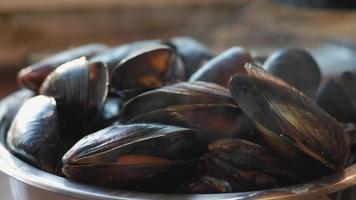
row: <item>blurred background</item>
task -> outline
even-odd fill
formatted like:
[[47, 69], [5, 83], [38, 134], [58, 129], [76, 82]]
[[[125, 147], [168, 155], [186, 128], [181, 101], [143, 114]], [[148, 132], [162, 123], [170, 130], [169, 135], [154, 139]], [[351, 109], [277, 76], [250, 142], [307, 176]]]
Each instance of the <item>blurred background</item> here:
[[276, 48], [292, 46], [297, 46], [309, 49], [317, 59], [318, 63], [325, 68], [324, 74], [331, 75], [341, 67], [356, 68], [356, 13], [355, 8], [356, 0], [269, 0], [261, 1], [239, 0], [129, 0], [74, 0], [0, 0], [0, 97], [4, 96], [17, 88], [16, 81], [16, 74], [19, 69], [46, 56], [63, 49], [89, 43], [103, 43], [111, 45], [116, 45], [137, 40], [163, 38], [167, 38], [175, 36], [190, 36], [202, 42], [216, 52], [232, 46], [242, 46], [248, 48], [256, 55], [266, 56]]

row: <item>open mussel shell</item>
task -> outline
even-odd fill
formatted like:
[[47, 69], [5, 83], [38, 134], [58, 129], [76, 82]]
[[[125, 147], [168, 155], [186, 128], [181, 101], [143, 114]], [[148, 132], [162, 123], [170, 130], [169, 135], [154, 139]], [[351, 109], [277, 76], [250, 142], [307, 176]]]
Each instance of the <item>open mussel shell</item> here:
[[212, 83], [199, 81], [200, 82], [182, 82], [171, 85], [166, 86], [143, 93], [133, 98], [126, 102], [121, 112], [120, 121], [125, 122], [144, 113], [176, 105], [201, 104], [233, 104], [232, 98], [228, 89], [216, 84]]
[[209, 49], [201, 43], [198, 41], [192, 38], [188, 37], [175, 37], [168, 41], [167, 40], [167, 45], [173, 46], [179, 56], [181, 57], [184, 64], [186, 75], [186, 77], [189, 77], [202, 66], [202, 65], [213, 57], [213, 55]]
[[180, 60], [177, 58], [175, 53], [172, 49], [165, 45], [157, 44], [151, 44], [137, 50], [132, 53], [120, 62], [113, 71], [111, 76], [110, 85], [114, 90], [125, 91], [146, 90], [160, 87], [168, 83], [175, 82], [179, 80], [184, 80], [184, 67]]
[[245, 70], [244, 65], [247, 63], [254, 63], [250, 53], [246, 50], [240, 47], [232, 47], [213, 58], [206, 63], [193, 74], [189, 79], [189, 81], [204, 81], [216, 83], [221, 85], [227, 87], [230, 79], [233, 74], [237, 73], [244, 74]]
[[63, 151], [61, 140], [59, 133], [59, 125], [57, 113], [56, 103], [53, 98], [42, 96], [36, 96], [25, 102], [16, 115], [8, 132], [7, 139], [7, 143], [8, 147], [13, 154], [43, 170], [52, 173], [56, 173], [57, 166], [60, 162]]
[[159, 44], [161, 40], [145, 40], [141, 41], [138, 41], [130, 43], [122, 44], [111, 48], [101, 53], [94, 56], [89, 59], [89, 62], [102, 62], [106, 64], [108, 68], [109, 74], [111, 74], [118, 63], [130, 54], [139, 49], [152, 44]]
[[233, 104], [195, 104], [191, 105], [178, 105], [156, 110], [142, 114], [128, 121], [128, 123], [136, 123], [140, 122], [159, 123], [173, 125], [196, 129], [202, 131], [204, 141], [208, 143], [217, 139], [232, 137], [248, 137], [246, 138], [254, 137], [254, 131], [250, 132], [254, 129], [253, 123]]
[[235, 75], [230, 82], [230, 90], [234, 100], [244, 112], [255, 124], [261, 133], [263, 139], [273, 150], [299, 169], [316, 175], [322, 173], [322, 168], [326, 168], [336, 171], [343, 169], [349, 154], [349, 146], [346, 144], [343, 131], [339, 124], [322, 109], [311, 99], [279, 78], [253, 66], [245, 66], [249, 76], [243, 75]]
[[4, 145], [6, 140], [6, 135], [9, 128], [13, 119], [17, 113], [18, 111], [24, 103], [26, 101], [31, 98], [34, 94], [31, 90], [25, 89], [20, 89], [1, 100], [0, 105], [0, 122], [1, 126], [0, 127], [1, 133], [4, 133], [0, 136], [0, 140]]
[[356, 109], [346, 94], [337, 83], [333, 80], [329, 80], [321, 85], [318, 89], [317, 91], [314, 99], [316, 103], [332, 116], [336, 118], [339, 121], [347, 123], [348, 122], [356, 122]]
[[61, 65], [67, 62], [72, 60], [83, 56], [87, 57], [91, 57], [108, 49], [107, 45], [99, 44], [88, 44], [90, 45], [85, 45], [67, 50], [54, 55], [44, 59], [39, 62], [33, 64], [21, 70], [18, 74], [17, 81], [18, 79], [19, 84], [33, 91], [37, 92], [48, 75], [54, 70]]
[[298, 89], [310, 97], [313, 97], [320, 83], [321, 79], [321, 73], [318, 65], [312, 56], [305, 50], [297, 48], [289, 48], [287, 49], [283, 49], [276, 52], [269, 56], [267, 60], [264, 63], [263, 68], [269, 72], [279, 77], [285, 81]]
[[94, 183], [101, 185], [118, 186], [126, 188], [130, 188], [136, 185], [145, 184], [156, 182], [159, 177], [162, 181], [161, 186], [170, 181], [176, 184], [173, 178], [176, 173], [180, 174], [181, 178], [188, 176], [184, 174], [196, 167], [197, 159], [204, 153], [204, 147], [200, 140], [200, 132], [190, 129], [173, 126], [153, 124], [131, 124], [129, 125], [114, 125], [87, 136], [76, 143], [64, 156], [62, 160], [64, 164], [63, 171], [67, 177], [85, 182]]
[[78, 123], [79, 127], [95, 119], [101, 110], [108, 92], [108, 74], [106, 66], [102, 63], [90, 63], [83, 57], [78, 59], [68, 62], [58, 68], [47, 77], [40, 89], [40, 94], [53, 97], [57, 100], [59, 110], [61, 115], [61, 119]]

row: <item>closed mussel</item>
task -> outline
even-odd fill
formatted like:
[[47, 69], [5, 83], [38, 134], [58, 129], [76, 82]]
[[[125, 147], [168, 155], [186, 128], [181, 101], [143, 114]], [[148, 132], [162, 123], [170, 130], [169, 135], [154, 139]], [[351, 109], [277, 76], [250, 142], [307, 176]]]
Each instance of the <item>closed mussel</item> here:
[[346, 123], [351, 122], [356, 123], [356, 95], [354, 87], [356, 82], [356, 75], [351, 72], [345, 72], [336, 80], [330, 80], [322, 85], [318, 90], [314, 100], [331, 115], [340, 121]]
[[144, 190], [155, 190], [164, 191], [164, 188], [174, 188], [193, 172], [197, 166], [198, 159], [203, 153], [204, 148], [201, 144], [200, 137], [200, 133], [194, 130], [180, 127], [154, 124], [133, 124], [129, 125], [114, 125], [85, 137], [75, 144], [64, 156], [62, 160], [64, 164], [63, 171], [66, 176], [72, 179], [94, 184], [110, 186], [119, 186], [125, 188]]
[[131, 119], [147, 112], [165, 108], [171, 106], [178, 105], [201, 104], [222, 104], [227, 103], [233, 104], [233, 101], [228, 89], [221, 86], [213, 83], [205, 82], [199, 81], [201, 82], [181, 82], [176, 84], [170, 85], [149, 91], [141, 94], [137, 96], [126, 102], [121, 112], [120, 121], [125, 122], [129, 121]]
[[249, 138], [254, 136], [253, 132], [254, 128], [253, 123], [233, 104], [194, 104], [190, 105], [179, 105], [171, 106], [161, 109], [159, 109], [142, 114], [128, 121], [128, 123], [148, 122], [153, 123], [158, 123], [181, 126], [200, 130], [204, 134], [203, 138], [206, 143], [222, 138], [235, 137]]
[[22, 89], [13, 93], [1, 100], [0, 105], [0, 141], [4, 144], [6, 140], [6, 135], [9, 128], [14, 118], [18, 111], [24, 103], [25, 102], [33, 96], [35, 94], [30, 90], [26, 89]]
[[207, 173], [225, 180], [229, 180], [232, 186], [234, 191], [249, 190], [275, 187], [282, 184], [291, 184], [303, 179], [301, 175], [287, 162], [263, 146], [241, 139], [222, 139], [214, 142], [209, 145], [209, 152], [206, 156], [206, 163]]
[[356, 82], [356, 74], [351, 72], [344, 72], [341, 76], [337, 81], [337, 83], [348, 98], [352, 104], [355, 109], [356, 107], [356, 92], [355, 88]]
[[274, 151], [300, 170], [304, 171], [312, 176], [316, 176], [327, 173], [327, 171], [338, 171], [343, 169], [349, 154], [349, 148], [345, 141], [342, 129], [338, 123], [332, 118], [311, 99], [298, 90], [277, 77], [253, 66], [247, 66], [246, 69], [249, 75], [235, 75], [231, 81], [230, 86], [231, 93], [235, 101], [244, 112], [255, 124], [267, 146], [270, 146]]
[[167, 44], [173, 46], [175, 49], [178, 55], [181, 57], [184, 64], [185, 69], [186, 73], [186, 77], [189, 77], [202, 66], [202, 65], [213, 57], [213, 55], [208, 48], [198, 41], [192, 38], [188, 37], [175, 37], [168, 41]]
[[245, 72], [244, 65], [247, 63], [253, 63], [253, 60], [249, 52], [243, 48], [239, 47], [232, 47], [213, 58], [206, 63], [193, 74], [189, 79], [189, 81], [204, 81], [216, 83], [221, 85], [227, 87], [230, 79], [233, 74], [237, 73], [244, 74]]
[[41, 86], [43, 82], [50, 73], [58, 67], [63, 64], [74, 59], [84, 56], [86, 57], [90, 57], [103, 52], [109, 48], [105, 45], [99, 44], [90, 44], [70, 49], [59, 53], [44, 59], [25, 68], [20, 71], [17, 78], [18, 82], [23, 86], [36, 92], [38, 91]]
[[350, 122], [356, 122], [356, 109], [349, 98], [338, 83], [333, 80], [329, 80], [321, 85], [318, 89], [314, 98], [316, 103], [332, 116], [336, 118], [338, 120], [345, 123]]
[[298, 89], [310, 97], [313, 97], [320, 83], [321, 79], [321, 73], [318, 65], [310, 53], [303, 49], [295, 48], [289, 48], [280, 50], [270, 55], [264, 63], [263, 68], [269, 72], [277, 76]]
[[26, 101], [17, 113], [9, 129], [7, 137], [7, 144], [10, 151], [20, 158], [28, 162], [45, 171], [52, 173], [56, 173], [57, 167], [60, 163], [60, 159], [63, 153], [63, 148], [59, 132], [59, 125], [57, 113], [56, 103], [53, 98], [42, 96], [37, 96]]

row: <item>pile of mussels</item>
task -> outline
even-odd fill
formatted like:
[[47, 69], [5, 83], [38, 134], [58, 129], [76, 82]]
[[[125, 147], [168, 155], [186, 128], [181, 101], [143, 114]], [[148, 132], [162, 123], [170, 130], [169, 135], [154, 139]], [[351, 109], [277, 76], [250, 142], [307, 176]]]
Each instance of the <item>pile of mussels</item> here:
[[215, 56], [202, 44], [190, 38], [179, 37], [168, 40], [158, 40], [140, 41], [111, 48], [100, 44], [91, 44], [68, 50], [46, 58], [21, 70], [18, 75], [18, 82], [23, 88], [2, 100], [0, 109], [2, 138], [8, 149], [20, 159], [44, 171], [84, 183], [142, 191], [170, 193], [214, 193], [246, 191], [278, 187], [305, 182], [341, 171], [355, 160], [352, 154], [354, 127], [352, 123], [356, 121], [356, 74], [346, 72], [336, 80], [325, 81], [319, 86], [322, 79], [318, 65], [307, 51], [297, 48], [282, 49], [269, 56], [263, 63], [252, 57], [249, 51], [240, 47], [233, 47]]

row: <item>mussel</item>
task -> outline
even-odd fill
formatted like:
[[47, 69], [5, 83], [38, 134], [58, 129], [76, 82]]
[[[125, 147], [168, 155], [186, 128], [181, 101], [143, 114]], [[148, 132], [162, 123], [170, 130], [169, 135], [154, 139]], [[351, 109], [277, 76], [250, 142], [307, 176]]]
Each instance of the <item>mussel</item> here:
[[253, 63], [253, 59], [248, 51], [240, 47], [232, 47], [213, 58], [206, 63], [193, 74], [191, 76], [188, 81], [202, 81], [213, 82], [221, 85], [227, 87], [231, 76], [236, 73], [240, 73], [245, 74], [244, 65], [247, 63]]
[[1, 100], [0, 105], [0, 141], [4, 144], [6, 144], [6, 135], [9, 128], [15, 116], [25, 101], [32, 97], [35, 94], [30, 90], [26, 89], [22, 89], [13, 93]]
[[19, 84], [23, 86], [36, 92], [38, 91], [41, 85], [47, 76], [54, 70], [59, 66], [67, 62], [72, 60], [83, 56], [90, 57], [102, 52], [103, 52], [109, 48], [105, 45], [101, 44], [90, 44], [70, 49], [59, 53], [44, 59], [39, 62], [33, 64], [21, 70], [18, 74], [17, 81], [18, 79]]
[[128, 93], [132, 92], [143, 91], [163, 86], [168, 83], [173, 83], [185, 79], [185, 75], [184, 68], [180, 59], [179, 60], [173, 50], [167, 46], [159, 44], [151, 44], [132, 53], [120, 62], [115, 68], [112, 73], [110, 83], [110, 87], [116, 90]]
[[9, 129], [7, 137], [7, 145], [11, 152], [22, 159], [45, 171], [56, 174], [58, 166], [60, 166], [60, 159], [64, 152], [63, 146], [59, 132], [59, 127], [58, 114], [55, 100], [52, 98], [44, 96], [37, 96], [26, 101], [17, 113]]
[[252, 122], [233, 104], [193, 104], [191, 105], [181, 105], [171, 106], [141, 114], [129, 120], [128, 123], [143, 123], [141, 122], [158, 123], [181, 126], [200, 130], [204, 133], [204, 141], [208, 143], [217, 139], [232, 137], [252, 138], [256, 135], [253, 134], [254, 127]]
[[[345, 72], [339, 79], [331, 80], [319, 88], [321, 76], [317, 63], [306, 50], [295, 48], [283, 49], [267, 57], [252, 57], [249, 51], [241, 47], [233, 47], [212, 58], [212, 54], [207, 47], [191, 38], [177, 37], [166, 40], [147, 40], [124, 44], [109, 49], [104, 45], [90, 45], [58, 54], [22, 70], [19, 75], [19, 81], [35, 91], [22, 90], [3, 100], [0, 109], [0, 131], [9, 133], [2, 136], [10, 152], [24, 161], [44, 171], [84, 183], [145, 192], [174, 193], [211, 193], [240, 192], [281, 187], [305, 182], [339, 172], [356, 161], [356, 92], [352, 89], [356, 82], [356, 74]], [[39, 96], [31, 97], [38, 92]]]
[[356, 83], [356, 74], [347, 71], [346, 73], [345, 71], [337, 81], [338, 84], [342, 90], [346, 95], [352, 104], [354, 109], [355, 107], [356, 109], [356, 91], [354, 87], [355, 87]]
[[63, 125], [65, 120], [73, 125], [78, 125], [80, 130], [84, 126], [88, 126], [97, 119], [106, 98], [108, 91], [108, 74], [106, 66], [102, 63], [90, 63], [83, 57], [66, 63], [59, 67], [48, 76], [40, 88], [40, 94], [53, 97], [56, 99], [60, 113], [60, 118]]
[[321, 73], [317, 63], [314, 59], [306, 50], [297, 48], [286, 48], [278, 51], [270, 55], [264, 63], [263, 68], [269, 72], [279, 77], [299, 90], [310, 97], [313, 97], [320, 83], [321, 79]]
[[181, 57], [184, 64], [186, 75], [186, 77], [189, 77], [201, 67], [202, 65], [213, 57], [213, 55], [208, 48], [201, 43], [194, 39], [189, 37], [175, 37], [167, 41], [167, 45], [173, 46], [179, 56]]
[[298, 180], [303, 180], [302, 174], [298, 173], [294, 167], [274, 153], [262, 146], [242, 139], [222, 139], [214, 142], [209, 145], [209, 152], [206, 156], [207, 173], [224, 180], [229, 180], [232, 186], [233, 191], [260, 189], [285, 184], [290, 184], [294, 183]]
[[147, 45], [155, 44], [159, 44], [162, 42], [159, 40], [144, 40], [142, 41], [138, 41], [130, 43], [122, 44], [111, 48], [101, 53], [94, 56], [89, 59], [89, 62], [102, 62], [106, 64], [108, 68], [109, 73], [110, 75], [118, 63], [130, 54], [140, 49], [145, 47]]
[[132, 124], [128, 125], [114, 125], [92, 134], [85, 137], [79, 141], [64, 155], [63, 160], [64, 165], [63, 170], [64, 174], [69, 178], [95, 184], [109, 186], [119, 186], [125, 188], [133, 188], [141, 190], [154, 190], [166, 188], [171, 188], [172, 185], [178, 184], [191, 174], [197, 166], [198, 158], [202, 155], [204, 148], [201, 144], [199, 132], [194, 130], [180, 127], [154, 124]]
[[354, 90], [354, 86], [356, 82], [356, 75], [350, 72], [346, 72], [341, 75], [341, 77], [335, 81], [334, 80], [330, 80], [320, 86], [315, 96], [315, 100], [321, 107], [338, 120], [345, 123], [352, 122], [356, 122], [356, 95]]
[[120, 121], [124, 122], [147, 112], [165, 108], [171, 106], [178, 105], [201, 104], [233, 104], [232, 98], [228, 89], [221, 86], [213, 83], [205, 82], [199, 81], [201, 82], [181, 82], [176, 84], [170, 85], [146, 92], [139, 95], [131, 99], [125, 103], [123, 108], [121, 112]]
[[267, 146], [271, 147], [274, 151], [292, 164], [300, 170], [304, 171], [311, 176], [319, 175], [330, 171], [338, 171], [343, 169], [345, 165], [350, 152], [350, 149], [345, 140], [343, 130], [338, 123], [331, 117], [311, 99], [295, 88], [277, 77], [261, 69], [249, 65], [245, 67], [249, 75], [235, 75], [230, 82], [230, 90], [234, 100], [244, 112], [255, 124]]
[[334, 80], [330, 80], [324, 83], [319, 87], [315, 96], [315, 102], [331, 115], [341, 122], [356, 122], [356, 109], [352, 104], [350, 100], [343, 91], [337, 83]]

